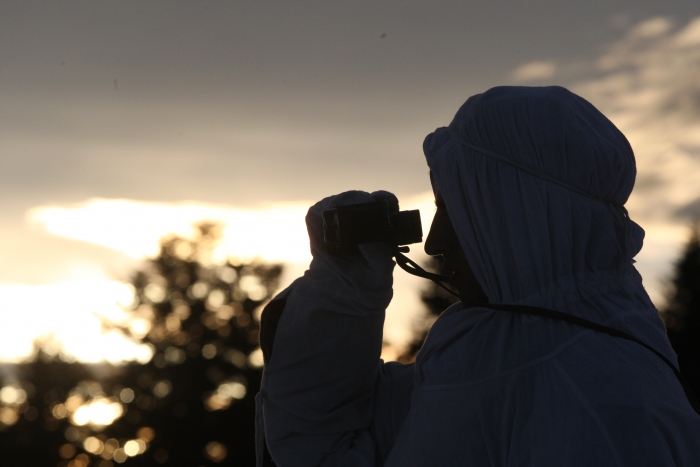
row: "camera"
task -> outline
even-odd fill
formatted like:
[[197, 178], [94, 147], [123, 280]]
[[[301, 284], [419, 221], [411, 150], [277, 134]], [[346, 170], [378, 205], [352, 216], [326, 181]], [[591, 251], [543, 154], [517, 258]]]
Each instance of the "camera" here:
[[328, 247], [335, 247], [339, 253], [360, 244], [383, 241], [395, 246], [405, 245], [422, 242], [422, 229], [419, 210], [402, 211], [391, 213], [387, 199], [379, 201], [339, 206], [322, 211], [324, 240]]

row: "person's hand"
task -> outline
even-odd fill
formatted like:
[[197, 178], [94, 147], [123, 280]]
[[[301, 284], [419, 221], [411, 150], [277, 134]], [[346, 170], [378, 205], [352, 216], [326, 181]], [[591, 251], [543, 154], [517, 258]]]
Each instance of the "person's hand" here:
[[325, 198], [310, 208], [306, 217], [306, 222], [311, 244], [311, 251], [314, 258], [309, 272], [321, 274], [332, 274], [361, 293], [384, 293], [387, 289], [391, 290], [393, 268], [395, 264], [393, 260], [392, 246], [384, 242], [361, 244], [355, 251], [341, 254], [326, 246], [323, 237], [323, 227], [322, 212], [335, 206], [364, 203], [385, 199], [389, 202], [390, 212], [398, 211], [398, 199], [392, 194], [385, 191], [370, 193], [359, 191], [350, 191]]

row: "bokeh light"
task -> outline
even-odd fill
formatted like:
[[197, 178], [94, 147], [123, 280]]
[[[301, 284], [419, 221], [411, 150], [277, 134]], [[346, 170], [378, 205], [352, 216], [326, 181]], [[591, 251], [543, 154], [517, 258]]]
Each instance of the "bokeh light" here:
[[25, 402], [27, 395], [25, 391], [21, 388], [13, 385], [9, 385], [0, 389], [0, 400], [3, 404], [12, 405], [19, 405]]
[[222, 462], [226, 458], [227, 454], [227, 448], [223, 444], [213, 441], [207, 444], [205, 448], [205, 454], [207, 458], [217, 463]]
[[11, 407], [0, 407], [0, 424], [7, 426], [12, 426], [18, 421], [19, 417], [19, 413], [15, 408]]
[[71, 422], [78, 426], [91, 425], [95, 427], [107, 426], [123, 415], [124, 411], [123, 407], [119, 402], [114, 399], [108, 398], [97, 398], [78, 407], [75, 412], [71, 415]]

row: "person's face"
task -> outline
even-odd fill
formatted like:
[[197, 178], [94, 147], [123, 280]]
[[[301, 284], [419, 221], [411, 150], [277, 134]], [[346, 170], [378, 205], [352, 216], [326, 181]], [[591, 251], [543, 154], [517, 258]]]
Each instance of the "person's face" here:
[[488, 303], [488, 299], [473, 273], [471, 268], [467, 261], [456, 233], [451, 222], [441, 196], [438, 194], [436, 198], [437, 210], [425, 243], [424, 249], [427, 254], [433, 256], [442, 256], [444, 268], [448, 274], [451, 272], [449, 283], [458, 290], [464, 304], [471, 305]]

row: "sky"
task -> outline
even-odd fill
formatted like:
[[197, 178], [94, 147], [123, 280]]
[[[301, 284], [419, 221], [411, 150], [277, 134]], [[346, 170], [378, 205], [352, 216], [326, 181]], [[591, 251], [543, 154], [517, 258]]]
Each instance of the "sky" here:
[[[406, 207], [422, 209], [425, 234], [431, 218], [430, 188], [421, 147], [424, 136], [448, 122], [467, 97], [497, 85], [564, 85], [593, 103], [627, 135], [637, 156], [638, 178], [627, 209], [648, 234], [637, 263], [653, 300], [661, 306], [664, 279], [688, 234], [688, 222], [700, 212], [700, 5], [695, 2], [641, 1], [473, 1], [221, 2], [11, 1], [0, 2], [0, 343], [0, 360], [15, 360], [25, 355], [35, 337], [56, 339], [69, 354], [81, 359], [147, 358], [143, 349], [117, 345], [114, 336], [100, 336], [94, 312], [118, 317], [130, 291], [124, 283], [145, 256], [156, 252], [158, 238], [170, 232], [188, 233], [193, 220], [215, 217], [228, 225], [220, 253], [287, 262], [286, 282], [303, 272], [309, 257], [303, 222], [303, 211], [318, 199], [350, 189], [393, 191]], [[395, 299], [387, 317], [386, 336], [398, 345], [410, 334], [411, 319], [421, 310], [415, 294], [424, 284], [397, 271]], [[419, 260], [421, 246], [411, 254]]]

